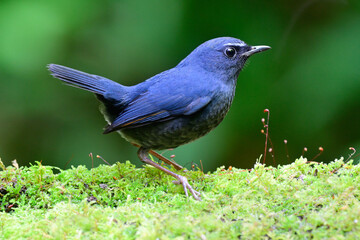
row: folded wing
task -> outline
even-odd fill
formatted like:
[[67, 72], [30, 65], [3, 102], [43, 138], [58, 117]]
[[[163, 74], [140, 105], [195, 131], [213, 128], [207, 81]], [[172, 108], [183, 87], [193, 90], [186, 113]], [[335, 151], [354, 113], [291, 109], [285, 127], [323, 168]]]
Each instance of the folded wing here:
[[145, 92], [137, 98], [133, 100], [119, 116], [105, 129], [104, 133], [108, 133], [125, 128], [132, 128], [147, 125], [152, 123], [166, 121], [178, 116], [184, 115], [184, 116], [193, 114], [205, 107], [212, 99], [204, 93], [202, 94], [185, 94], [180, 92], [173, 94], [167, 94], [156, 92]]

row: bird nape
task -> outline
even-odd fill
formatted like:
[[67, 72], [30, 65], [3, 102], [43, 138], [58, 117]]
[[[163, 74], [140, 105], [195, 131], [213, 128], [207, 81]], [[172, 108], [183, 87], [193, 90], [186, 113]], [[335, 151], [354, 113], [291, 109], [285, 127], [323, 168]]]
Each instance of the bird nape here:
[[[116, 131], [129, 142], [139, 147], [138, 156], [142, 162], [146, 163], [172, 176], [178, 180], [173, 183], [182, 185], [187, 196], [189, 191], [196, 200], [201, 200], [199, 192], [193, 189], [186, 178], [161, 166], [149, 158], [148, 154], [157, 154], [152, 150], [174, 148], [192, 141], [206, 134], [216, 127], [223, 119], [228, 111], [233, 100], [238, 76], [246, 61], [252, 55], [270, 49], [268, 46], [250, 46], [238, 39], [229, 37], [221, 37], [207, 41], [196, 48], [176, 66], [152, 77], [145, 81], [133, 86], [125, 86], [103, 77], [86, 73], [56, 64], [49, 64], [48, 67], [54, 77], [59, 79], [68, 85], [89, 91], [95, 94], [103, 106], [103, 113], [108, 125], [103, 133], [108, 133]], [[173, 165], [178, 170], [183, 167], [166, 159], [162, 158], [161, 160]]]

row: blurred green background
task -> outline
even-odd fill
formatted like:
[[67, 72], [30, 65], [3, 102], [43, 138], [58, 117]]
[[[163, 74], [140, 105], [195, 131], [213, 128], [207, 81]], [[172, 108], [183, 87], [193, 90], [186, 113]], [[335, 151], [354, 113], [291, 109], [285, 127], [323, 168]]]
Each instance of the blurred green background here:
[[[100, 155], [110, 163], [128, 160], [140, 165], [135, 148], [115, 133], [103, 136], [102, 129], [106, 124], [98, 109], [98, 102], [92, 94], [61, 84], [59, 80], [50, 77], [46, 67], [47, 63], [57, 63], [91, 73], [104, 76], [126, 85], [136, 84], [158, 73], [174, 66], [197, 46], [206, 40], [221, 36], [237, 37], [252, 45], [270, 45], [272, 50], [252, 57], [239, 77], [235, 100], [228, 115], [219, 127], [202, 139], [165, 153], [167, 155], [176, 154], [175, 160], [187, 167], [202, 162], [204, 170], [213, 170], [220, 165], [250, 168], [263, 151], [265, 137], [260, 133], [265, 107], [270, 109], [270, 136], [274, 145], [276, 165], [287, 163], [300, 156], [305, 146], [310, 150], [304, 155], [311, 159], [317, 154], [319, 145], [324, 148], [324, 153], [315, 160], [327, 162], [341, 156], [348, 157], [350, 147], [360, 148], [360, 1], [330, 0], [229, 1], [109, 0], [64, 0], [50, 1], [32, 0], [22, 1], [0, 0], [0, 156], [6, 165], [16, 158], [21, 166], [38, 161], [63, 168], [81, 164], [91, 167], [90, 152]], [[284, 139], [288, 140], [289, 160], [286, 156]], [[104, 162], [95, 158], [95, 165]], [[270, 165], [273, 161], [268, 155], [267, 161]]]

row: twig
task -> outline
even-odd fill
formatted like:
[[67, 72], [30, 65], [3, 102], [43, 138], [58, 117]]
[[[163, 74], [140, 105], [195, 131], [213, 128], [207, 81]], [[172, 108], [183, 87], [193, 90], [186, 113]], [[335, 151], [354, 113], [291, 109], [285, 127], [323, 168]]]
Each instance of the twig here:
[[103, 158], [99, 155], [96, 156], [96, 157], [101, 159], [107, 164], [110, 166], [112, 165], [110, 164]]
[[324, 149], [321, 147], [319, 147], [319, 153], [310, 161], [313, 161], [317, 158], [323, 153]]
[[346, 161], [347, 163], [348, 159], [349, 161], [351, 157], [356, 153], [356, 149], [352, 147], [351, 147], [348, 149], [352, 151], [351, 155], [350, 153], [349, 156]]

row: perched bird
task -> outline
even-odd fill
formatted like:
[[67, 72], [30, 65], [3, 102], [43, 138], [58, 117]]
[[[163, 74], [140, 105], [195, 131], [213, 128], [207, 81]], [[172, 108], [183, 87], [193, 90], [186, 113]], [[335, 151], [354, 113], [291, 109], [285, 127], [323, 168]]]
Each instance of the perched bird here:
[[[104, 130], [105, 134], [116, 131], [129, 142], [139, 146], [138, 155], [141, 161], [161, 170], [177, 179], [174, 183], [182, 185], [187, 196], [188, 189], [196, 200], [201, 200], [200, 193], [192, 188], [185, 177], [175, 173], [163, 167], [151, 160], [148, 155], [150, 153], [157, 154], [151, 150], [174, 148], [192, 141], [208, 133], [220, 123], [227, 113], [233, 100], [238, 76], [248, 58], [254, 54], [270, 49], [268, 46], [250, 46], [238, 39], [229, 37], [220, 37], [205, 42], [194, 50], [176, 66], [152, 77], [145, 81], [133, 86], [125, 86], [103, 77], [86, 73], [56, 64], [49, 64], [48, 68], [54, 77], [59, 79], [69, 85], [89, 91], [95, 94], [103, 105], [102, 112], [109, 125]], [[182, 167], [164, 158], [160, 159], [174, 165], [177, 170]]]

